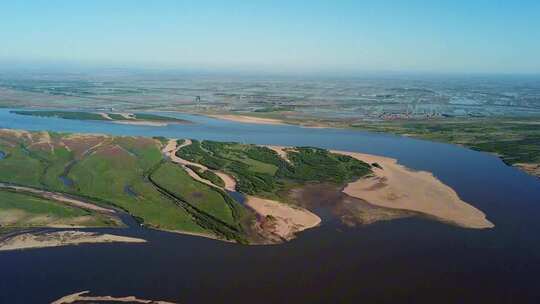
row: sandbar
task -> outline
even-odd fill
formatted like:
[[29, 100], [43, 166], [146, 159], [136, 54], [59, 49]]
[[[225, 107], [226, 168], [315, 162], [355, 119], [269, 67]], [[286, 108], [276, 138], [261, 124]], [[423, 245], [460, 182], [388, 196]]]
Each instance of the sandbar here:
[[265, 225], [267, 226], [265, 230], [284, 240], [292, 240], [298, 232], [318, 226], [321, 222], [321, 218], [308, 210], [297, 206], [292, 206], [272, 200], [260, 198], [252, 196], [246, 196], [246, 205], [253, 209], [258, 214], [262, 216], [267, 220], [271, 221], [271, 225]]
[[241, 115], [223, 114], [213, 114], [211, 115], [206, 115], [206, 116], [219, 119], [226, 120], [243, 123], [263, 124], [276, 125], [283, 125], [287, 124], [283, 121], [278, 119], [269, 118], [265, 118], [250, 116]]
[[148, 126], [159, 127], [163, 127], [168, 125], [168, 123], [160, 122], [149, 121], [139, 120], [115, 120], [111, 122], [118, 124], [133, 125]]
[[459, 198], [454, 190], [440, 181], [431, 173], [424, 171], [413, 171], [398, 163], [396, 159], [360, 153], [337, 151], [332, 152], [350, 156], [371, 164], [378, 163], [382, 168], [373, 167], [373, 175], [358, 180], [349, 184], [344, 188], [343, 192], [350, 196], [364, 200], [371, 204], [382, 207], [419, 212], [435, 218], [441, 221], [452, 223], [461, 227], [479, 229], [494, 227], [483, 212]]
[[143, 243], [147, 240], [137, 238], [127, 237], [109, 234], [102, 234], [90, 232], [76, 231], [56, 231], [58, 232], [38, 233], [26, 233], [7, 238], [7, 239], [0, 241], [0, 251], [39, 248], [54, 247], [72, 245], [95, 243], [110, 243], [114, 242], [133, 243]]

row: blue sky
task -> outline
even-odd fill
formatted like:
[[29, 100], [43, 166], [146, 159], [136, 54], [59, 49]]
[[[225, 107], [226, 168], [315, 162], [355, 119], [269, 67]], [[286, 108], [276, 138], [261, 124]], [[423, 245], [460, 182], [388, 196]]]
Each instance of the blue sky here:
[[492, 73], [540, 73], [540, 1], [532, 0], [509, 1], [486, 0], [452, 1], [433, 0], [325, 1], [247, 1], [124, 1], [120, 0], [102, 1], [34, 1], [1, 1], [0, 6], [0, 62], [33, 63], [79, 63], [89, 65], [253, 70], [258, 71], [334, 71], [338, 72], [373, 71], [483, 72]]

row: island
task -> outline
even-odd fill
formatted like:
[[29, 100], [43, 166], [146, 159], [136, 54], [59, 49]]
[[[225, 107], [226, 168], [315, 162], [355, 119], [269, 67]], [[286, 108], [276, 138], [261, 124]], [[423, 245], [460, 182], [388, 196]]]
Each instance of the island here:
[[[320, 207], [327, 208], [345, 224], [352, 226], [405, 217], [420, 216], [467, 228], [481, 229], [494, 227], [482, 211], [461, 200], [455, 191], [429, 173], [409, 170], [392, 159], [371, 155], [309, 147], [265, 146], [204, 140], [59, 133], [1, 129], [0, 134], [0, 150], [3, 156], [0, 161], [0, 247], [12, 244], [9, 240], [45, 227], [53, 227], [74, 231], [83, 227], [114, 227], [120, 229], [126, 225], [122, 217], [128, 216], [144, 227], [244, 244], [276, 244], [294, 239], [302, 231], [324, 224], [315, 211]], [[49, 238], [24, 236], [33, 241], [43, 239], [54, 245], [64, 245], [70, 242], [51, 242]], [[93, 237], [106, 241], [115, 241], [111, 236], [85, 235], [84, 239]], [[143, 241], [119, 238], [115, 240], [138, 243]]]
[[67, 111], [39, 110], [13, 110], [10, 112], [19, 115], [42, 117], [51, 117], [64, 119], [77, 120], [109, 121], [114, 123], [135, 125], [156, 126], [166, 126], [173, 123], [178, 124], [186, 124], [191, 122], [187, 120], [171, 117], [147, 113], [110, 112], [89, 112]]

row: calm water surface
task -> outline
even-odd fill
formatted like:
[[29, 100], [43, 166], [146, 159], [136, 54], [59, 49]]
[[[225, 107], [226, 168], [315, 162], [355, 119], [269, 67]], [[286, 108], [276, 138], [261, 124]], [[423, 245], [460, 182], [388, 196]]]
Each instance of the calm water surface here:
[[260, 144], [305, 145], [377, 154], [397, 158], [399, 162], [411, 168], [430, 171], [458, 192], [461, 198], [484, 211], [496, 227], [489, 230], [472, 230], [455, 227], [424, 219], [403, 219], [356, 228], [345, 228], [331, 218], [318, 228], [307, 231], [294, 241], [278, 246], [243, 246], [133, 227], [125, 230], [89, 229], [146, 238], [149, 242], [143, 245], [123, 244], [105, 244], [0, 253], [0, 303], [47, 303], [64, 295], [88, 289], [98, 295], [134, 295], [138, 297], [192, 303], [451, 303], [540, 303], [540, 181], [505, 165], [496, 157], [450, 145], [385, 135], [333, 129], [310, 129], [291, 126], [250, 125], [216, 120], [198, 116], [175, 114], [170, 115], [195, 121], [194, 125], [173, 125], [166, 127], [127, 126], [106, 122], [77, 121], [13, 115], [6, 109], [0, 109], [0, 128], [81, 132], [221, 140]]

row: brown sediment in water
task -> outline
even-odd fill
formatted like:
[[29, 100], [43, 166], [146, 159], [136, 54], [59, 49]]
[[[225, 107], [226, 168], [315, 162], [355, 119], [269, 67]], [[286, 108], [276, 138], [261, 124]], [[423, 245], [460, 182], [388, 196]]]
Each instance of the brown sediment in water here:
[[380, 207], [372, 205], [367, 202], [360, 199], [349, 196], [341, 191], [344, 188], [334, 184], [326, 183], [321, 184], [310, 184], [290, 190], [287, 196], [296, 203], [310, 210], [323, 209], [328, 210], [344, 224], [348, 226], [366, 225], [381, 221], [385, 221], [412, 216], [417, 214], [413, 212]]

